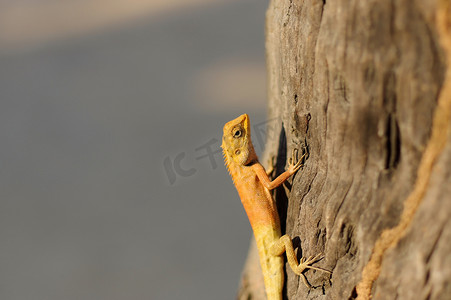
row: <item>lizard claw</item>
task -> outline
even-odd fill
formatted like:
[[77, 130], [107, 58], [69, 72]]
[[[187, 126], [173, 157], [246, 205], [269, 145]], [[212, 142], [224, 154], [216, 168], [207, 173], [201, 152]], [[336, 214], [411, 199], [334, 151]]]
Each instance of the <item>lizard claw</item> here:
[[293, 174], [303, 166], [303, 160], [304, 158], [307, 154], [307, 152], [304, 153], [298, 161], [297, 157], [298, 153], [298, 149], [294, 148], [292, 152], [292, 156], [289, 161], [289, 165], [288, 170], [291, 174]]
[[322, 255], [324, 254], [320, 253], [315, 256], [310, 256], [306, 259], [305, 257], [302, 257], [298, 266], [295, 273], [301, 275], [302, 272], [306, 269], [313, 269], [323, 271], [329, 273], [333, 273], [329, 271], [321, 268], [311, 266], [311, 264], [312, 264], [321, 259], [325, 257]]

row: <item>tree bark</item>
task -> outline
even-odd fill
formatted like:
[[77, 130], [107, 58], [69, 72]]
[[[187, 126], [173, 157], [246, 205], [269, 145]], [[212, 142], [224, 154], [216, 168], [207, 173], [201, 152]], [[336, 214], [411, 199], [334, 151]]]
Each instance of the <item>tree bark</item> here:
[[[283, 230], [293, 238], [299, 257], [324, 253], [325, 258], [314, 265], [334, 272], [331, 276], [323, 272], [308, 270], [305, 275], [314, 288], [308, 290], [297, 275], [286, 267], [286, 298], [292, 299], [451, 299], [451, 136], [451, 68], [451, 13], [449, 0], [382, 0], [364, 1], [272, 0], [267, 11], [266, 37], [269, 108], [268, 136], [263, 162], [275, 157], [279, 174], [286, 167], [287, 155], [295, 148], [307, 147], [310, 154], [304, 166], [287, 185], [277, 191], [275, 196], [279, 209]], [[262, 299], [261, 284], [242, 284], [239, 299]], [[250, 259], [243, 273], [243, 283], [259, 280], [254, 269], [258, 261]]]

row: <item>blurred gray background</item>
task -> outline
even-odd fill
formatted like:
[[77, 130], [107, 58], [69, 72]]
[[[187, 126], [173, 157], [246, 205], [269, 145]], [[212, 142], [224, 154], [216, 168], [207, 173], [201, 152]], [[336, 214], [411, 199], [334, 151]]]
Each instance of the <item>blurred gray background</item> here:
[[[224, 167], [219, 149], [223, 124], [246, 111], [255, 125], [264, 125], [265, 115], [264, 17], [267, 2], [258, 0], [232, 1], [228, 0], [116, 1], [88, 0], [0, 0], [0, 171], [0, 300], [81, 299], [234, 299], [247, 250], [251, 231], [237, 194]], [[258, 139], [255, 146], [260, 154], [262, 142]], [[214, 155], [206, 156], [209, 149]]]

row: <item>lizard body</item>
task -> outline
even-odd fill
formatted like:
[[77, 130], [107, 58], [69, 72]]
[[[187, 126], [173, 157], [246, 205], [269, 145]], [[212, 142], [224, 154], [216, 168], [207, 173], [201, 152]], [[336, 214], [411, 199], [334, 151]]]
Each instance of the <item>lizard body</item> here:
[[295, 161], [295, 153], [286, 171], [271, 182], [264, 168], [259, 162], [251, 141], [249, 116], [245, 113], [239, 117], [225, 124], [223, 131], [222, 147], [226, 166], [232, 178], [250, 222], [256, 241], [268, 300], [281, 300], [284, 281], [284, 262], [282, 254], [286, 252], [288, 262], [293, 271], [301, 277], [306, 286], [310, 287], [302, 272], [308, 268], [329, 272], [320, 268], [312, 267], [311, 264], [320, 259], [321, 254], [307, 259], [303, 258], [298, 265], [291, 239], [288, 235], [281, 236], [281, 227], [276, 205], [269, 191], [279, 186], [297, 171], [302, 165], [302, 157], [299, 161]]

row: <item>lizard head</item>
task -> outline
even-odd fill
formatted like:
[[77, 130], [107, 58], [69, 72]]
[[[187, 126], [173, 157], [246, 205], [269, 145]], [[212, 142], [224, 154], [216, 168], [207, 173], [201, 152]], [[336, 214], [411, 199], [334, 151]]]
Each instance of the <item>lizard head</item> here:
[[250, 130], [250, 125], [249, 118], [247, 114], [243, 114], [237, 118], [225, 124], [223, 131], [222, 147], [227, 163], [231, 160], [241, 165], [246, 165], [256, 159], [256, 155], [251, 141]]

